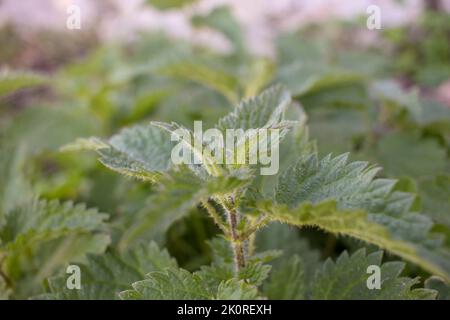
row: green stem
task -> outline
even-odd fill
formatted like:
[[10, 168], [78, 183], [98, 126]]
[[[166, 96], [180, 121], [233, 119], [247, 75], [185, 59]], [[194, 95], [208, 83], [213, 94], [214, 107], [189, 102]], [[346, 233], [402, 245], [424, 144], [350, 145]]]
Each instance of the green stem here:
[[243, 268], [245, 267], [245, 260], [244, 249], [242, 241], [241, 241], [237, 231], [237, 216], [236, 212], [229, 211], [229, 221], [233, 248], [236, 271], [237, 272], [238, 272]]
[[229, 201], [222, 199], [221, 203], [225, 210], [228, 216], [229, 227], [232, 244], [235, 266], [235, 270], [236, 274], [242, 269], [244, 268], [246, 264], [245, 259], [244, 244], [238, 232], [238, 227], [239, 218], [237, 210], [235, 209], [235, 205], [233, 197], [229, 197]]
[[226, 227], [225, 223], [222, 218], [214, 207], [214, 206], [209, 203], [209, 200], [207, 200], [202, 202], [202, 205], [207, 211], [215, 223], [221, 230], [225, 235], [226, 236], [230, 236], [229, 233], [228, 229]]

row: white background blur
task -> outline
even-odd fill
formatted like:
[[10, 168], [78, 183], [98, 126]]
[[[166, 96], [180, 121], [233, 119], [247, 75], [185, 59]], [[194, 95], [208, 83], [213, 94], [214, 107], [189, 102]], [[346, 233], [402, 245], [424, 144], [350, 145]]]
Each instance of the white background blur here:
[[[255, 54], [270, 54], [272, 50], [272, 41], [278, 32], [295, 29], [310, 22], [321, 22], [336, 18], [343, 19], [352, 19], [366, 14], [366, 10], [369, 5], [377, 5], [381, 8], [383, 29], [416, 20], [423, 8], [424, 0], [269, 0], [201, 0], [180, 10], [160, 11], [144, 4], [144, 0], [1, 0], [0, 5], [0, 27], [6, 24], [12, 25], [22, 33], [31, 33], [36, 31], [49, 29], [64, 32], [75, 32], [66, 28], [67, 8], [71, 5], [78, 5], [81, 10], [82, 29], [93, 30], [101, 40], [112, 40], [131, 39], [139, 30], [162, 30], [172, 36], [186, 39], [220, 49], [226, 49], [227, 43], [220, 35], [208, 30], [193, 30], [188, 20], [195, 13], [206, 13], [219, 5], [228, 5], [244, 28], [248, 46]], [[450, 0], [442, 0], [443, 7], [450, 11]]]

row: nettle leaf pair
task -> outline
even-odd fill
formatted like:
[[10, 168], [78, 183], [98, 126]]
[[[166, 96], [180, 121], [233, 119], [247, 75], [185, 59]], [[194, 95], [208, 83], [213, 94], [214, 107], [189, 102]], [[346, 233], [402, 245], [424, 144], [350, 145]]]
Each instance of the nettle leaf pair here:
[[[107, 167], [122, 174], [157, 184], [159, 189], [148, 200], [149, 208], [137, 213], [135, 224], [131, 225], [119, 241], [119, 249], [125, 252], [135, 243], [149, 240], [158, 232], [163, 232], [176, 220], [188, 213], [191, 208], [201, 204], [222, 231], [232, 250], [230, 255], [224, 255], [210, 266], [193, 273], [178, 268], [171, 262], [156, 268], [145, 264], [128, 279], [134, 289], [120, 293], [121, 298], [175, 298], [179, 299], [242, 298], [388, 298], [433, 298], [436, 292], [428, 290], [410, 290], [418, 279], [397, 278], [404, 266], [399, 263], [387, 263], [381, 267], [384, 290], [371, 292], [365, 285], [366, 269], [370, 264], [381, 265], [381, 253], [366, 254], [361, 250], [350, 257], [344, 253], [336, 263], [327, 262], [316, 275], [317, 279], [312, 287], [305, 284], [301, 263], [295, 258], [284, 264], [275, 264], [271, 278], [267, 280], [271, 267], [261, 253], [255, 253], [255, 235], [259, 229], [276, 221], [300, 227], [313, 226], [336, 235], [349, 236], [377, 246], [419, 266], [430, 273], [450, 281], [450, 253], [443, 245], [442, 236], [430, 232], [434, 224], [425, 216], [413, 211], [414, 194], [395, 191], [396, 180], [375, 178], [380, 169], [362, 161], [348, 162], [348, 154], [319, 158], [313, 143], [309, 142], [304, 115], [299, 106], [291, 103], [290, 94], [280, 86], [274, 86], [253, 99], [240, 103], [234, 111], [220, 120], [216, 126], [219, 130], [238, 129], [282, 128], [284, 133], [279, 136], [280, 163], [278, 173], [272, 176], [258, 176], [258, 165], [241, 164], [237, 166], [217, 163], [209, 153], [201, 152], [192, 140], [185, 142], [197, 157], [202, 157], [201, 165], [174, 165], [170, 159], [174, 145], [170, 136], [176, 129], [189, 130], [176, 124], [154, 123], [127, 128], [106, 141], [97, 138], [83, 139], [65, 147], [66, 150], [83, 149], [95, 150], [99, 155], [99, 160]], [[277, 292], [276, 286], [269, 281], [288, 281], [294, 285], [285, 292]], [[256, 143], [252, 136], [246, 135], [246, 141], [237, 141], [245, 150], [247, 158], [252, 143]], [[147, 271], [156, 271], [148, 274], [146, 279], [138, 281]], [[296, 287], [304, 291], [296, 295]]]
[[[215, 127], [199, 133], [196, 128], [194, 132], [176, 123], [151, 122], [148, 126], [141, 125], [130, 128], [124, 130], [107, 141], [103, 141], [97, 138], [81, 139], [72, 144], [65, 146], [63, 150], [85, 149], [97, 151], [103, 164], [111, 169], [126, 175], [138, 178], [147, 181], [155, 182], [163, 175], [175, 167], [180, 153], [184, 156], [189, 153], [189, 161], [185, 162], [195, 174], [203, 178], [223, 176], [237, 176], [241, 177], [248, 167], [242, 166], [246, 164], [257, 164], [251, 161], [257, 157], [256, 153], [270, 154], [271, 148], [299, 121], [290, 121], [285, 119], [285, 113], [291, 102], [289, 93], [278, 86], [268, 90], [258, 97], [242, 102], [236, 110], [220, 120]], [[207, 133], [211, 131], [220, 135], [220, 142], [213, 133], [208, 139], [215, 143], [209, 144], [205, 143]], [[195, 121], [194, 126], [199, 122], [201, 131], [201, 122]], [[233, 131], [240, 132], [231, 135]], [[218, 151], [218, 145], [223, 149]], [[171, 141], [176, 139], [179, 143]]]

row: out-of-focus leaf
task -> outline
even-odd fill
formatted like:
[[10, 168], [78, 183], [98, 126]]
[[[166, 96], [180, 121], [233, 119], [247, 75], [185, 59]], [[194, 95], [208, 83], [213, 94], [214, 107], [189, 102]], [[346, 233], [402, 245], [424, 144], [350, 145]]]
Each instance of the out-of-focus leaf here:
[[307, 114], [310, 120], [309, 125], [311, 138], [316, 139], [319, 147], [318, 150], [321, 155], [325, 155], [330, 153], [337, 154], [344, 152], [354, 151], [355, 147], [355, 141], [356, 137], [364, 136], [368, 128], [365, 127], [364, 114], [357, 110], [336, 110], [323, 109], [319, 110], [312, 110]]
[[0, 137], [0, 178], [2, 182], [0, 185], [0, 228], [5, 217], [6, 213], [17, 205], [29, 201], [32, 197], [32, 190], [22, 171], [22, 167], [26, 161], [24, 147], [16, 146], [12, 142]]
[[256, 246], [258, 250], [282, 250], [282, 255], [274, 260], [270, 262], [272, 269], [269, 279], [263, 285], [263, 293], [270, 299], [305, 299], [308, 287], [313, 278], [317, 268], [320, 256], [319, 252], [310, 248], [306, 240], [299, 237], [298, 229], [288, 225], [279, 223], [272, 223], [266, 228], [257, 233]]
[[298, 255], [294, 255], [289, 259], [287, 260], [272, 272], [269, 282], [264, 287], [264, 292], [269, 299], [286, 300], [297, 300], [304, 299], [306, 291], [305, 279], [305, 271], [301, 259]]
[[416, 177], [439, 174], [445, 171], [446, 165], [446, 151], [438, 145], [438, 143], [430, 139], [421, 139], [413, 134], [396, 132], [385, 135], [379, 142], [376, 149], [376, 157], [386, 173], [391, 176], [409, 176]]
[[48, 79], [44, 76], [36, 73], [16, 71], [1, 70], [0, 73], [0, 97], [7, 95], [21, 89], [33, 87], [41, 85], [47, 83]]
[[411, 116], [415, 121], [420, 121], [422, 114], [422, 109], [420, 104], [417, 90], [415, 89], [405, 92], [397, 82], [389, 80], [384, 80], [380, 81], [376, 81], [370, 85], [370, 92], [375, 98], [385, 102], [393, 103], [399, 107], [406, 109]]
[[103, 251], [109, 242], [109, 237], [104, 231], [104, 221], [108, 216], [100, 213], [93, 209], [88, 209], [82, 205], [74, 205], [69, 202], [64, 203], [34, 200], [14, 208], [7, 213], [4, 224], [0, 230], [0, 254], [5, 256], [1, 268], [14, 283], [16, 288], [15, 295], [25, 295], [36, 291], [41, 280], [51, 275], [59, 267], [67, 261], [72, 259], [76, 260], [82, 258], [87, 253], [99, 253]]
[[244, 97], [247, 98], [255, 96], [264, 88], [268, 85], [274, 76], [275, 66], [270, 60], [263, 58], [252, 60], [245, 75], [242, 79], [241, 84], [244, 89]]
[[193, 3], [197, 1], [198, 0], [146, 0], [147, 3], [151, 5], [160, 10], [166, 10], [177, 9]]
[[310, 94], [306, 94], [299, 98], [299, 100], [306, 108], [310, 109], [324, 107], [333, 107], [356, 108], [360, 109], [365, 108], [370, 104], [364, 86], [358, 82], [354, 84], [348, 84], [340, 85]]
[[206, 26], [216, 30], [224, 34], [230, 41], [233, 45], [237, 53], [243, 53], [245, 50], [244, 41], [241, 28], [239, 24], [234, 17], [231, 12], [229, 7], [224, 6], [220, 6], [215, 8], [210, 12], [206, 15], [197, 15], [193, 16], [192, 20], [193, 26]]
[[83, 137], [94, 135], [100, 133], [98, 121], [90, 114], [80, 109], [71, 109], [64, 107], [30, 107], [25, 110], [15, 118], [11, 123], [2, 133], [9, 140], [16, 145], [23, 145], [27, 154], [35, 154], [47, 150], [56, 150], [63, 145], [72, 141], [78, 137]]
[[446, 284], [441, 278], [434, 276], [432, 276], [425, 281], [425, 287], [429, 289], [436, 290], [438, 293], [437, 298], [440, 300], [450, 300], [450, 287], [447, 282]]
[[450, 176], [446, 175], [439, 175], [434, 177], [426, 178], [420, 181], [420, 194], [424, 211], [438, 223], [446, 225], [450, 227]]
[[[350, 106], [357, 106], [365, 103], [364, 98], [365, 98], [364, 89], [359, 86], [365, 79], [360, 74], [338, 69], [333, 69], [320, 64], [310, 64], [306, 62], [298, 61], [279, 70], [278, 81], [284, 84], [291, 91], [293, 96], [299, 97], [300, 101], [310, 101], [311, 106], [331, 104], [346, 104]], [[346, 97], [345, 94], [349, 89], [355, 95]], [[317, 99], [312, 105], [313, 99]]]
[[224, 96], [232, 103], [237, 103], [239, 99], [239, 94], [238, 90], [239, 78], [231, 71], [217, 63], [212, 62], [207, 59], [203, 59], [190, 57], [190, 58], [163, 64], [155, 70], [155, 73], [177, 79], [195, 82], [216, 91]]

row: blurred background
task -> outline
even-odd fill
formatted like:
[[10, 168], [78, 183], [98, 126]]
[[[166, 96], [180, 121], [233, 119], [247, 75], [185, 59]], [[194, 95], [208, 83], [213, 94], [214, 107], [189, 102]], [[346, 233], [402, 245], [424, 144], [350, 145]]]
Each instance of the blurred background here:
[[[23, 36], [30, 36], [40, 31], [64, 32], [70, 34], [65, 28], [67, 16], [67, 8], [71, 5], [78, 5], [81, 10], [84, 33], [89, 33], [101, 41], [115, 40], [122, 41], [135, 38], [137, 32], [161, 30], [172, 37], [185, 39], [210, 46], [219, 50], [230, 50], [230, 45], [222, 35], [210, 30], [204, 30], [193, 27], [191, 21], [193, 16], [207, 14], [215, 8], [226, 5], [243, 28], [244, 39], [253, 53], [268, 55], [274, 55], [273, 40], [280, 32], [293, 30], [310, 23], [320, 23], [335, 19], [350, 20], [366, 15], [366, 9], [371, 5], [378, 5], [383, 13], [383, 27], [398, 26], [415, 22], [427, 6], [427, 1], [415, 0], [396, 1], [386, 0], [371, 1], [367, 0], [358, 1], [342, 0], [253, 0], [249, 1], [229, 0], [190, 1], [186, 0], [153, 1], [137, 0], [126, 1], [110, 0], [105, 1], [71, 0], [50, 0], [22, 1], [4, 0], [1, 4], [0, 25], [10, 25]], [[449, 0], [443, 0], [441, 8], [449, 10], [450, 6]]]
[[[343, 0], [253, 0], [249, 1], [229, 0], [131, 0], [126, 2], [117, 0], [96, 1], [80, 0], [45, 0], [25, 1], [1, 0], [0, 5], [0, 38], [3, 45], [0, 55], [1, 67], [29, 69], [51, 72], [62, 65], [86, 55], [102, 45], [113, 43], [124, 46], [133, 46], [143, 34], [160, 33], [169, 38], [206, 47], [221, 53], [230, 53], [233, 49], [233, 42], [238, 36], [250, 54], [274, 59], [277, 55], [276, 40], [282, 34], [307, 28], [312, 25], [321, 25], [327, 35], [340, 33], [350, 39], [359, 47], [375, 47], [384, 49], [385, 54], [401, 51], [400, 69], [406, 64], [413, 65], [414, 54], [403, 48], [407, 41], [419, 47], [426, 47], [433, 41], [424, 35], [424, 27], [429, 28], [433, 35], [433, 39], [438, 39], [439, 27], [445, 28], [446, 16], [432, 18], [430, 12], [450, 12], [450, 0], [363, 0], [359, 1]], [[372, 5], [379, 6], [381, 15], [381, 30], [369, 30], [364, 26], [369, 14], [366, 10]], [[79, 8], [80, 28], [70, 29], [66, 25], [71, 13], [71, 5]], [[437, 96], [446, 102], [450, 101], [449, 83], [438, 81]], [[354, 25], [350, 35], [343, 31], [334, 30], [336, 21]], [[224, 18], [224, 8], [239, 27], [239, 31]], [[448, 39], [443, 35], [440, 49], [443, 53]], [[444, 70], [433, 70], [440, 73], [441, 78], [449, 74]], [[416, 48], [425, 52], [436, 49]], [[402, 27], [409, 29], [404, 32], [399, 31]], [[438, 56], [439, 52], [430, 55]]]

